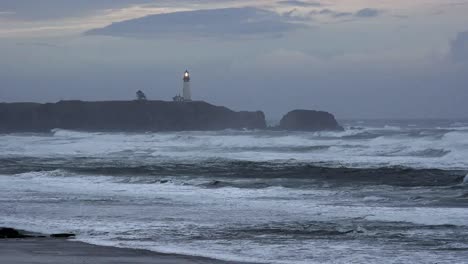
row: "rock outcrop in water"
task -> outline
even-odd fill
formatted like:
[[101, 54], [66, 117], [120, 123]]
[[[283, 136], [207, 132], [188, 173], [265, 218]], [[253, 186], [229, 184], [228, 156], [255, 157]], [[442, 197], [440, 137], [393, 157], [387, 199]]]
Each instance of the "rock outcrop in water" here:
[[236, 112], [224, 107], [216, 106], [200, 101], [188, 102], [144, 101], [109, 101], [95, 102], [73, 101], [61, 101], [57, 103], [40, 104], [36, 103], [0, 103], [0, 132], [44, 132], [55, 128], [75, 130], [94, 131], [123, 131], [127, 132], [154, 131], [216, 130], [233, 129], [266, 129], [266, 123], [264, 113], [260, 111], [254, 112]]
[[327, 112], [320, 111], [306, 110], [295, 110], [290, 112], [283, 117], [280, 122], [279, 128], [284, 130], [307, 131], [320, 131], [324, 130], [335, 131], [343, 131], [344, 129], [338, 123], [333, 115]]

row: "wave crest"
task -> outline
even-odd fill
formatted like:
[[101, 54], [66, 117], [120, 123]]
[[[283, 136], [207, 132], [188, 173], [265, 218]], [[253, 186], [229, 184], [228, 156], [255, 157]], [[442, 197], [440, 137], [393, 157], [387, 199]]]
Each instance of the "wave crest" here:
[[[266, 179], [288, 179], [279, 185], [289, 186], [288, 184], [296, 186], [311, 184], [318, 182], [329, 182], [337, 184], [367, 184], [405, 186], [448, 186], [461, 184], [467, 172], [462, 171], [431, 169], [417, 169], [401, 167], [357, 168], [335, 167], [329, 167], [318, 164], [299, 162], [261, 162], [219, 159], [210, 159], [199, 162], [165, 161], [154, 164], [144, 164], [126, 163], [122, 161], [100, 160], [82, 158], [77, 160], [64, 159], [59, 161], [55, 159], [51, 160], [44, 159], [38, 160], [28, 159], [24, 166], [18, 166], [22, 160], [9, 159], [5, 160], [0, 159], [0, 163], [4, 164], [0, 169], [0, 173], [25, 175], [48, 170], [49, 176], [58, 176], [64, 174], [64, 171], [75, 174], [88, 175], [133, 176], [163, 177], [168, 176], [182, 176], [216, 178], [236, 179]], [[212, 185], [217, 186], [227, 185], [222, 181]]]

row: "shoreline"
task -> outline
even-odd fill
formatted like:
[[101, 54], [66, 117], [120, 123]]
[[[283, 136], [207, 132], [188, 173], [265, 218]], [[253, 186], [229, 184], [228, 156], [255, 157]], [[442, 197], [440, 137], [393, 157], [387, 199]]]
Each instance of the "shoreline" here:
[[[245, 262], [238, 262], [218, 260], [211, 258], [178, 254], [162, 253], [141, 249], [122, 248], [111, 246], [101, 246], [79, 241], [62, 238], [55, 238], [35, 233], [36, 236], [21, 238], [0, 238], [0, 255], [3, 263], [14, 264], [28, 264], [33, 262], [36, 264], [61, 264], [65, 263], [74, 264], [82, 264], [86, 263], [101, 264], [112, 264], [116, 263], [123, 264], [131, 264], [135, 263], [140, 264], [160, 263], [169, 264], [199, 264], [203, 263], [210, 264], [225, 264], [229, 263], [248, 264]], [[21, 234], [29, 235], [33, 233], [23, 233], [21, 230]]]

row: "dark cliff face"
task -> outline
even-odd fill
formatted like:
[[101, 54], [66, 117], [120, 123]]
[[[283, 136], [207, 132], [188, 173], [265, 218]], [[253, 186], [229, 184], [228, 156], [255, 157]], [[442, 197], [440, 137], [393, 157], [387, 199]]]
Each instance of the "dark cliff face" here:
[[327, 112], [320, 111], [306, 110], [294, 110], [285, 115], [281, 120], [279, 128], [284, 130], [307, 131], [321, 131], [325, 130], [334, 131], [341, 131], [344, 129], [338, 123], [333, 115]]
[[262, 129], [266, 127], [264, 112], [236, 112], [224, 107], [216, 106], [203, 102], [177, 102], [155, 101], [114, 101], [94, 102], [72, 101], [62, 101], [57, 103], [40, 104], [32, 103], [6, 103], [0, 104], [0, 132], [25, 132], [48, 131], [55, 128], [91, 131], [170, 131], [203, 130], [242, 129]]

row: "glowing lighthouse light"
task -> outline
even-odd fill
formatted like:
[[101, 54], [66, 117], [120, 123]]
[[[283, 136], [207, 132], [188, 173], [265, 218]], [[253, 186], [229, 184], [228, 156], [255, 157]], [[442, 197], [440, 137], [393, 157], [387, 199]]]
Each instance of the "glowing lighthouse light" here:
[[192, 100], [190, 84], [190, 75], [188, 71], [186, 70], [184, 74], [183, 83], [183, 95], [184, 101], [190, 101]]

